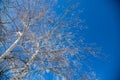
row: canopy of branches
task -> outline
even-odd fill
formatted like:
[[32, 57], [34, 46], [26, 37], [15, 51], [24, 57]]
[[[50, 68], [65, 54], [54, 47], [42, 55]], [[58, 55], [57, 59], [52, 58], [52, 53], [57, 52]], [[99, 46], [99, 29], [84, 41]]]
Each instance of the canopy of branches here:
[[[54, 0], [4, 0], [0, 2], [2, 4], [3, 4], [0, 17], [0, 80], [96, 80], [95, 73], [93, 72], [89, 72], [84, 64], [84, 60], [88, 52], [89, 53], [95, 56], [95, 50], [84, 43], [84, 42], [81, 37], [80, 33], [83, 27], [82, 25], [83, 21], [80, 17], [80, 12], [81, 14], [82, 10], [79, 10], [79, 0], [77, 1], [68, 0], [64, 1], [64, 0], [60, 1]], [[62, 4], [60, 3], [63, 2]]]

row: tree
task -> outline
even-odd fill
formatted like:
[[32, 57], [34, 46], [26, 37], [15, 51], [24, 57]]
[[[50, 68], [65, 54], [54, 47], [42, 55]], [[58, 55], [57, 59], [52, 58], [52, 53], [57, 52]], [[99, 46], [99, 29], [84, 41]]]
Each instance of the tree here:
[[[4, 3], [7, 3], [4, 10], [6, 10], [2, 12], [1, 18], [1, 22], [5, 22], [5, 24], [2, 24], [1, 29], [1, 35], [3, 40], [0, 43], [5, 40], [4, 45], [0, 45], [1, 49], [1, 53], [0, 60], [1, 64], [7, 64], [4, 66], [8, 68], [2, 68], [0, 74], [1, 75], [6, 71], [6, 69], [10, 76], [8, 78], [11, 80], [29, 80], [34, 78], [35, 76], [35, 80], [47, 80], [48, 77], [52, 76], [53, 79], [60, 80], [80, 80], [78, 79], [87, 80], [96, 80], [95, 76], [91, 77], [88, 76], [90, 73], [88, 74], [85, 72], [88, 70], [84, 70], [83, 65], [84, 57], [90, 53], [94, 55], [96, 55], [95, 54], [94, 50], [84, 43], [82, 39], [78, 36], [80, 36], [80, 31], [82, 30], [83, 26], [81, 26], [82, 22], [82, 21], [79, 15], [82, 11], [77, 9], [79, 9], [79, 5], [78, 1], [63, 1], [62, 0], [63, 4], [60, 4], [61, 1], [53, 0], [5, 0]], [[3, 33], [4, 33], [6, 37], [4, 37]], [[86, 76], [83, 74], [87, 74], [87, 76]]]

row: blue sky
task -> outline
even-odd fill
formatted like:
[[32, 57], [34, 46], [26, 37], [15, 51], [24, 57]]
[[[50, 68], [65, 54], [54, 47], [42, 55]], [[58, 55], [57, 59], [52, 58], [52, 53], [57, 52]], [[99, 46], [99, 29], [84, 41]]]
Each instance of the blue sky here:
[[87, 28], [89, 29], [85, 30], [84, 35], [86, 39], [86, 41], [92, 43], [90, 42], [94, 42], [96, 43], [98, 47], [102, 47], [102, 49], [101, 53], [105, 55], [107, 59], [103, 60], [100, 59], [93, 61], [93, 64], [91, 64], [93, 68], [93, 70], [95, 70], [97, 74], [97, 76], [99, 76], [101, 80], [115, 80], [115, 77], [119, 74], [117, 73], [120, 65], [119, 64], [119, 55], [120, 57], [119, 50], [119, 24], [120, 26], [119, 21], [119, 0], [117, 3], [117, 0], [81, 0], [81, 3], [80, 8], [84, 8], [83, 14], [81, 14], [83, 19], [84, 19], [86, 20], [85, 24], [89, 27]]
[[119, 13], [119, 1], [115, 0], [80, 0], [80, 9], [83, 9], [84, 7], [84, 10], [82, 14], [80, 14], [82, 19], [85, 19], [85, 23], [88, 27], [88, 29], [84, 30], [83, 38], [84, 36], [86, 41], [86, 42], [91, 43], [96, 43], [98, 47], [101, 47], [102, 49], [101, 54], [104, 54], [106, 57], [106, 59], [97, 59], [93, 60], [91, 66], [96, 73], [100, 80], [115, 80], [115, 77], [118, 75], [119, 71], [119, 65], [120, 67], [119, 60], [119, 55], [120, 57], [119, 50], [119, 25], [120, 27], [119, 18], [120, 20]]

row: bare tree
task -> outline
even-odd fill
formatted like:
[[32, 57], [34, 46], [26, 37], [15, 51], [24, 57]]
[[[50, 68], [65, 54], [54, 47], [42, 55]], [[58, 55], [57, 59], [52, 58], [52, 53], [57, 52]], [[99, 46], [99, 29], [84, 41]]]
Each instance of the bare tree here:
[[[0, 74], [4, 72], [4, 69], [6, 70], [6, 66], [7, 68], [7, 72], [10, 74], [9, 79], [12, 80], [31, 80], [29, 79], [38, 80], [47, 80], [47, 76], [45, 75], [51, 75], [53, 79], [58, 80], [96, 80], [95, 76], [89, 78], [88, 76], [90, 73], [85, 77], [84, 78], [86, 70], [83, 69], [84, 56], [85, 57], [89, 53], [93, 55], [95, 55], [96, 52], [91, 48], [87, 46], [79, 36], [80, 36], [80, 31], [85, 27], [81, 26], [82, 21], [83, 22], [80, 17], [81, 10], [77, 10], [79, 9], [79, 1], [77, 1], [72, 4], [72, 1], [63, 1], [65, 5], [61, 4], [60, 5], [60, 1], [54, 0], [4, 0], [7, 4], [5, 7], [5, 11], [2, 12], [1, 18], [1, 22], [5, 22], [6, 23], [1, 26], [0, 42], [5, 41], [5, 45], [0, 45], [1, 49], [1, 53], [0, 60], [1, 64], [5, 63], [5, 68], [1, 69]], [[4, 33], [6, 37], [4, 37]], [[5, 40], [1, 40], [4, 39], [5, 38]]]

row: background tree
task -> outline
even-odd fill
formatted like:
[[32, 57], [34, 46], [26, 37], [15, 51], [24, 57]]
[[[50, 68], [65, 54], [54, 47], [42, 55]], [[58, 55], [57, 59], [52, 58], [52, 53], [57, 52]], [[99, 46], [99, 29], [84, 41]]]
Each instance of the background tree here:
[[[80, 36], [80, 31], [85, 27], [81, 26], [81, 25], [83, 21], [80, 17], [81, 10], [79, 10], [79, 1], [68, 1], [46, 0], [5, 0], [4, 3], [7, 3], [4, 10], [6, 10], [2, 12], [1, 18], [1, 22], [7, 22], [4, 24], [2, 24], [1, 29], [1, 35], [3, 36], [7, 36], [2, 38], [5, 44], [4, 45], [0, 45], [1, 49], [1, 53], [0, 60], [1, 64], [7, 64], [4, 66], [8, 68], [2, 68], [0, 74], [0, 75], [4, 75], [3, 74], [6, 69], [9, 74], [9, 80], [34, 80], [32, 79], [39, 80], [47, 80], [51, 75], [53, 79], [54, 80], [80, 80], [78, 79], [85, 80], [96, 80], [95, 74], [91, 74], [94, 72], [89, 72], [88, 68], [84, 65], [85, 58], [88, 53], [89, 53], [95, 56], [97, 52], [92, 48], [88, 46], [90, 45], [85, 44]], [[63, 2], [63, 4], [60, 3]], [[88, 71], [88, 73], [85, 72]], [[4, 28], [5, 25], [5, 30]]]

